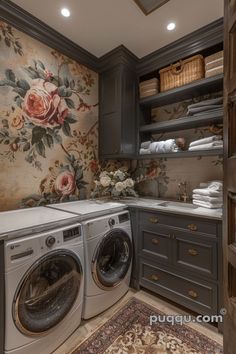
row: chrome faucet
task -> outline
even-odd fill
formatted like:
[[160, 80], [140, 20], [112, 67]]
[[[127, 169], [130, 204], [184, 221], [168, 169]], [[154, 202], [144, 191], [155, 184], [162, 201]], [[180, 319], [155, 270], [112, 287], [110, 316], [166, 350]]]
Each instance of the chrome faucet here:
[[190, 198], [188, 194], [187, 193], [187, 183], [185, 180], [184, 182], [180, 182], [178, 185], [179, 190], [178, 195], [178, 200], [182, 201], [186, 203]]

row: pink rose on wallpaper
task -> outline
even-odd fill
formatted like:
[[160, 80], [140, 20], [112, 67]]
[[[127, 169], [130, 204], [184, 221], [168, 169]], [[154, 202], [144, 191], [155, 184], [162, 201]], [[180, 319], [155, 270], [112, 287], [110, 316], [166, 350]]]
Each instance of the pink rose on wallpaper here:
[[41, 126], [46, 126], [48, 127], [58, 125], [62, 125], [64, 121], [68, 114], [68, 108], [66, 104], [65, 100], [58, 95], [58, 89], [53, 83], [46, 82], [42, 79], [34, 79], [31, 87], [26, 93], [23, 104], [23, 110], [31, 121], [36, 125]]
[[75, 177], [73, 173], [69, 171], [64, 171], [58, 175], [55, 181], [54, 187], [56, 192], [64, 196], [72, 194], [75, 190], [76, 186], [75, 179]]

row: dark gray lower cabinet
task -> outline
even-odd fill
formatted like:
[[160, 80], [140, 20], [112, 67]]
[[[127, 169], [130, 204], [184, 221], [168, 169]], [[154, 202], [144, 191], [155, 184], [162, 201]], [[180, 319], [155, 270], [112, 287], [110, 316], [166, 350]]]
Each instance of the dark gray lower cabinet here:
[[133, 270], [133, 279], [135, 276], [137, 288], [141, 286], [165, 297], [197, 313], [204, 315], [217, 315], [222, 305], [222, 299], [221, 295], [222, 287], [222, 249], [221, 245], [222, 235], [222, 224], [220, 220], [208, 219], [198, 217], [186, 216], [160, 212], [156, 212], [134, 208], [131, 213], [134, 225], [133, 230], [134, 243], [138, 253]]

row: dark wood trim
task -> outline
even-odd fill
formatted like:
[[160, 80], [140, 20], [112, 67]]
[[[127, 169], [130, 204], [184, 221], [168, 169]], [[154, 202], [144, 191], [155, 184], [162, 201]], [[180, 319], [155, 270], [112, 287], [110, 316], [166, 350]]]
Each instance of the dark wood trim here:
[[205, 112], [204, 114], [200, 114], [196, 115], [173, 119], [169, 121], [158, 122], [141, 126], [140, 128], [140, 132], [145, 133], [149, 132], [154, 133], [159, 133], [184, 130], [190, 129], [194, 129], [198, 127], [204, 127], [211, 124], [216, 124], [223, 123], [223, 108], [221, 111], [213, 112]]
[[191, 98], [214, 92], [221, 90], [219, 89], [223, 90], [223, 74], [219, 74], [219, 75], [194, 81], [188, 84], [166, 91], [159, 93], [155, 95], [143, 98], [140, 99], [140, 105], [142, 106], [155, 107], [173, 103], [177, 102], [181, 100], [191, 99]]
[[54, 49], [57, 50], [91, 69], [97, 71], [98, 67], [98, 58], [90, 53], [67, 38], [49, 26], [9, 0], [0, 0], [0, 20], [5, 21], [19, 30], [36, 39]]
[[195, 157], [214, 156], [222, 156], [223, 154], [223, 149], [211, 149], [213, 150], [209, 150], [189, 151], [182, 151], [170, 153], [150, 154], [146, 154], [140, 155], [139, 154], [138, 159], [147, 160], [153, 159], [168, 158], [186, 158]]
[[1, 313], [0, 320], [0, 354], [3, 354], [4, 352], [5, 340], [5, 288], [4, 261], [4, 242], [2, 241], [0, 241], [0, 290], [0, 315]]
[[153, 9], [149, 10], [146, 9], [141, 2], [141, 0], [134, 0], [134, 1], [137, 5], [142, 11], [146, 16], [150, 14], [165, 4], [171, 0], [159, 0], [159, 2]]
[[143, 57], [140, 61], [137, 68], [139, 76], [141, 76], [154, 71], [160, 68], [186, 57], [202, 51], [213, 46], [223, 42], [223, 32], [224, 34], [223, 17], [193, 32], [152, 53], [148, 55]]
[[120, 45], [112, 50], [101, 57], [99, 59], [99, 65], [98, 67], [100, 72], [107, 70], [111, 68], [120, 64], [123, 64], [130, 67], [133, 71], [137, 71], [137, 65], [139, 61], [139, 58], [123, 45]]

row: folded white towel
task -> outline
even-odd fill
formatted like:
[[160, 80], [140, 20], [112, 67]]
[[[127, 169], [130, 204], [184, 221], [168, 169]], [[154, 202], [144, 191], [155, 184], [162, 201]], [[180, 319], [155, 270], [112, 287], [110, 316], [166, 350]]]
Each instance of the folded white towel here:
[[211, 150], [216, 149], [223, 148], [223, 142], [221, 139], [220, 141], [210, 142], [212, 143], [205, 144], [189, 147], [189, 149], [187, 150], [191, 151], [206, 150]]
[[222, 140], [222, 136], [220, 135], [213, 135], [215, 136], [208, 137], [194, 141], [190, 143], [189, 147], [190, 147], [206, 144], [210, 143], [215, 141]]
[[223, 189], [223, 183], [221, 182], [213, 181], [215, 182], [211, 182], [208, 187], [208, 189], [214, 190], [217, 191], [222, 191]]
[[150, 154], [151, 153], [150, 149], [147, 149], [141, 148], [139, 151], [140, 154]]
[[193, 200], [193, 204], [203, 207], [211, 209], [218, 209], [222, 208], [222, 203], [218, 203], [217, 205], [217, 203], [211, 204], [213, 203], [206, 202], [195, 200]]
[[193, 194], [206, 195], [204, 196], [215, 197], [222, 197], [222, 191], [219, 191], [211, 190], [207, 188], [201, 188], [203, 189], [198, 188], [200, 189], [195, 189], [193, 190]]
[[176, 151], [177, 147], [178, 148], [175, 142], [175, 139], [168, 139], [168, 140], [157, 142], [156, 149], [156, 153], [167, 153]]
[[144, 149], [148, 149], [150, 147], [151, 141], [144, 141], [146, 142], [142, 142], [140, 147]]
[[209, 202], [213, 204], [214, 203], [221, 203], [223, 202], [223, 198], [222, 196], [218, 197], [214, 197], [206, 196], [198, 194], [193, 194], [193, 200], [196, 200], [205, 202]]
[[201, 188], [206, 188], [213, 183], [218, 182], [216, 183], [221, 183], [222, 187], [223, 190], [223, 182], [220, 180], [216, 180], [214, 181], [209, 181], [200, 183], [199, 186]]

